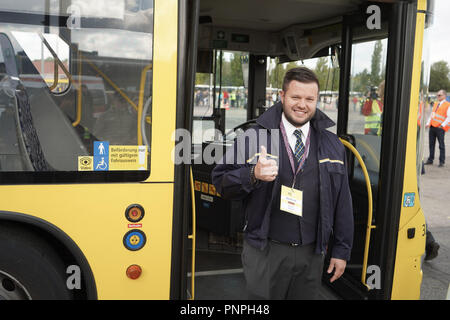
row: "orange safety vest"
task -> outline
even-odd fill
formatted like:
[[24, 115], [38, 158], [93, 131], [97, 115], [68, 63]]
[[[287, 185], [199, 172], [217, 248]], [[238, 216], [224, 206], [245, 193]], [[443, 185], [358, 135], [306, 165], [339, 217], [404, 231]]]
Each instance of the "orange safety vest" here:
[[421, 123], [423, 112], [423, 107], [424, 103], [422, 100], [419, 104], [419, 110], [417, 122], [418, 126], [421, 127]]
[[[448, 101], [444, 101], [438, 109], [439, 102], [435, 102], [435, 103], [432, 110], [431, 116], [431, 120], [430, 125], [434, 127], [438, 127], [444, 122], [447, 117], [447, 111], [450, 106], [450, 104]], [[444, 128], [445, 131], [448, 131], [450, 128], [450, 124], [448, 123]]]

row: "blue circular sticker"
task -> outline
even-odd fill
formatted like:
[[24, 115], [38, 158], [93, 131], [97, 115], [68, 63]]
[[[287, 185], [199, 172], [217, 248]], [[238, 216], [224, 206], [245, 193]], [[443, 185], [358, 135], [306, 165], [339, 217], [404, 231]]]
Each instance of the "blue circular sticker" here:
[[135, 251], [140, 249], [145, 245], [146, 241], [146, 237], [144, 233], [140, 230], [132, 230], [128, 232], [124, 235], [123, 241], [124, 245], [128, 250]]

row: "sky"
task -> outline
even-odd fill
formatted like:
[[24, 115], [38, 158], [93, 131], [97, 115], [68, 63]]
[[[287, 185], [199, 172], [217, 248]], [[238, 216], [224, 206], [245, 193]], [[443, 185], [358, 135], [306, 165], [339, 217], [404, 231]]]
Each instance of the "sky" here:
[[430, 60], [431, 64], [437, 61], [444, 60], [450, 65], [450, 25], [449, 21], [450, 15], [450, 0], [435, 0], [435, 5], [434, 12], [435, 12], [433, 25], [430, 30], [429, 44], [430, 54]]

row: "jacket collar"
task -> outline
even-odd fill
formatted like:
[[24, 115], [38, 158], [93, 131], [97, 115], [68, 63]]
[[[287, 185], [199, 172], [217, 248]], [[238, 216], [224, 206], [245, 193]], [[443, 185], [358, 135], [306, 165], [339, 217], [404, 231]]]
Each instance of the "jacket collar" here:
[[[257, 123], [266, 129], [279, 129], [279, 125], [281, 120], [282, 112], [282, 102], [278, 102], [267, 110], [259, 117], [256, 120]], [[323, 112], [317, 108], [315, 114], [310, 122], [312, 127], [319, 131], [320, 130], [324, 130], [331, 127], [336, 124]]]

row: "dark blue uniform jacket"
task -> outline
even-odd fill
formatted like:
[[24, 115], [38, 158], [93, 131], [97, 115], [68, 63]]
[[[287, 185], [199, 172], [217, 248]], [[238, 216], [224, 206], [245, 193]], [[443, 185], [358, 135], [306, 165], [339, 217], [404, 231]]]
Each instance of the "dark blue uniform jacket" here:
[[[333, 126], [334, 122], [318, 109], [310, 122], [317, 135], [318, 146], [317, 150], [319, 162], [320, 206], [315, 253], [322, 254], [327, 251], [329, 239], [333, 242], [331, 257], [347, 260], [350, 259], [354, 228], [352, 202], [348, 179], [346, 164], [346, 155], [344, 147], [336, 135], [326, 129]], [[212, 181], [218, 192], [224, 199], [243, 200], [246, 220], [244, 236], [248, 243], [256, 248], [263, 250], [267, 245], [273, 197], [280, 186], [280, 182], [278, 177], [272, 182], [260, 182], [254, 185], [250, 182], [250, 168], [257, 160], [252, 151], [260, 152], [259, 147], [261, 138], [258, 134], [257, 145], [248, 138], [244, 144], [235, 143], [227, 152], [224, 158], [212, 171]], [[282, 112], [282, 104], [278, 102], [256, 120], [257, 125], [254, 130], [258, 132], [265, 128], [269, 139], [264, 139], [261, 143], [267, 147], [268, 153], [273, 149], [271, 145], [271, 129], [276, 129], [278, 133]], [[238, 161], [238, 157], [243, 157], [250, 161]], [[279, 141], [278, 137], [272, 141]]]

